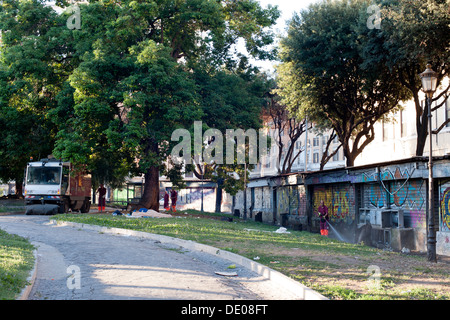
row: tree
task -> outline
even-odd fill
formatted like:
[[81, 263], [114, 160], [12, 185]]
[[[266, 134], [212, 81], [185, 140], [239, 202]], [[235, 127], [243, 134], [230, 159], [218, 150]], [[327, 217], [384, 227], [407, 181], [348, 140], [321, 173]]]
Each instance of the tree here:
[[[384, 41], [372, 41], [373, 49], [378, 51], [380, 55], [386, 57], [386, 63], [393, 73], [398, 73], [400, 82], [409, 92], [414, 102], [416, 113], [416, 121], [415, 125], [417, 134], [416, 156], [422, 156], [428, 134], [428, 106], [420, 101], [419, 94], [421, 87], [421, 82], [418, 75], [425, 70], [426, 64], [430, 62], [433, 68], [438, 74], [438, 87], [444, 78], [449, 76], [449, 63], [450, 59], [449, 40], [449, 32], [450, 18], [448, 2], [440, 0], [418, 1], [392, 0], [382, 2], [382, 22], [381, 26], [383, 33]], [[434, 105], [432, 112], [443, 106], [449, 95], [450, 85], [436, 93], [433, 98], [433, 102], [443, 98], [443, 102]], [[376, 55], [372, 55], [368, 63], [378, 59]], [[437, 131], [443, 128], [448, 122], [440, 125]]]
[[[266, 58], [275, 55], [267, 46], [273, 42], [273, 34], [269, 28], [280, 15], [275, 7], [262, 8], [255, 0], [228, 1], [202, 0], [125, 1], [107, 0], [80, 4], [81, 29], [69, 30], [65, 24], [71, 13], [65, 12], [59, 15], [42, 0], [28, 0], [22, 1], [4, 0], [1, 6], [0, 28], [3, 36], [1, 79], [9, 86], [7, 90], [2, 90], [1, 107], [10, 108], [5, 121], [20, 119], [19, 125], [27, 119], [39, 119], [39, 126], [46, 128], [49, 140], [36, 145], [53, 150], [54, 154], [88, 170], [94, 178], [94, 184], [105, 183], [119, 185], [128, 174], [145, 174], [146, 186], [141, 205], [158, 210], [158, 178], [161, 171], [178, 180], [177, 166], [172, 169], [163, 167], [172, 147], [170, 133], [178, 127], [191, 128], [194, 120], [201, 120], [207, 106], [200, 91], [196, 76], [198, 70], [205, 70], [208, 75], [205, 81], [212, 81], [221, 70], [242, 69], [246, 57], [234, 55], [233, 46], [243, 38], [247, 49], [253, 57]], [[228, 77], [240, 85], [252, 82], [243, 71], [241, 75]], [[16, 116], [25, 105], [29, 116]], [[57, 4], [65, 8], [69, 5], [69, 1], [57, 0]], [[240, 117], [243, 124], [250, 125], [252, 118]], [[22, 129], [31, 127], [28, 122]], [[24, 149], [33, 150], [24, 144]]]
[[[235, 69], [227, 70], [206, 71], [205, 68], [197, 69], [194, 75], [199, 91], [201, 107], [204, 112], [202, 119], [205, 131], [211, 128], [221, 133], [225, 138], [227, 129], [241, 129], [245, 131], [251, 129], [258, 131], [262, 126], [261, 116], [261, 110], [264, 104], [264, 95], [269, 89], [269, 82], [263, 74], [259, 74], [255, 69], [247, 65], [244, 58]], [[216, 213], [220, 211], [223, 190], [234, 196], [242, 186], [243, 175], [238, 182], [233, 176], [233, 172], [245, 172], [239, 163], [196, 163], [193, 156], [194, 165], [188, 167], [198, 179], [208, 178], [217, 183], [216, 200]], [[249, 170], [254, 166], [248, 166]], [[209, 146], [205, 143], [204, 148]]]
[[[165, 164], [173, 146], [169, 136], [176, 128], [192, 128], [194, 120], [201, 120], [204, 114], [212, 111], [201, 90], [208, 85], [219, 90], [214, 84], [216, 77], [247, 87], [245, 76], [228, 76], [221, 72], [221, 66], [238, 69], [244, 59], [233, 57], [231, 48], [240, 38], [244, 38], [251, 53], [260, 57], [272, 54], [263, 48], [272, 41], [271, 32], [264, 28], [273, 24], [278, 14], [275, 8], [263, 9], [254, 1], [215, 1], [203, 0], [167, 1], [157, 2], [143, 1], [122, 1], [119, 7], [114, 1], [92, 2], [87, 6], [81, 6], [82, 28], [73, 32], [80, 43], [75, 43], [73, 56], [79, 59], [66, 83], [67, 87], [61, 93], [57, 113], [71, 116], [58, 131], [55, 153], [80, 163], [87, 163], [89, 168], [101, 173], [99, 165], [106, 163], [116, 166], [108, 172], [118, 175], [127, 172], [145, 175], [144, 193], [140, 205], [155, 210], [159, 209], [159, 176], [162, 171], [178, 180], [177, 167], [167, 168]], [[198, 74], [206, 70], [205, 85], [199, 85]], [[245, 117], [240, 117], [241, 122], [247, 121]], [[100, 161], [106, 158], [113, 161]], [[224, 91], [220, 95], [228, 93]]]
[[268, 122], [273, 124], [273, 138], [272, 140], [277, 147], [276, 166], [279, 174], [290, 173], [293, 165], [300, 155], [303, 150], [295, 147], [297, 142], [302, 134], [307, 130], [307, 122], [305, 118], [299, 120], [295, 117], [291, 115], [286, 106], [280, 103], [280, 98], [275, 93], [271, 92], [267, 94], [267, 105], [264, 111]]
[[398, 109], [398, 102], [408, 98], [407, 92], [399, 83], [398, 75], [390, 73], [383, 61], [370, 64], [364, 63], [367, 55], [377, 53], [367, 50], [368, 40], [373, 32], [381, 31], [367, 28], [367, 7], [371, 4], [365, 0], [352, 1], [342, 0], [340, 1], [326, 1], [312, 5], [290, 20], [288, 35], [281, 41], [281, 56], [283, 63], [278, 69], [281, 79], [278, 92], [289, 109], [301, 119], [306, 116], [313, 121], [319, 122], [325, 119], [335, 131], [341, 143], [348, 166], [353, 166], [355, 159], [374, 138], [374, 123]]
[[50, 8], [44, 7], [42, 1], [14, 1], [4, 0], [0, 6], [0, 29], [2, 33], [0, 48], [0, 170], [0, 179], [5, 182], [16, 180], [16, 194], [22, 196], [22, 184], [26, 165], [30, 158], [38, 159], [51, 154], [55, 135], [55, 127], [49, 118], [47, 112], [56, 105], [56, 96], [60, 88], [60, 66], [53, 61], [50, 52], [55, 51], [55, 44], [50, 35], [58, 20], [57, 16]]

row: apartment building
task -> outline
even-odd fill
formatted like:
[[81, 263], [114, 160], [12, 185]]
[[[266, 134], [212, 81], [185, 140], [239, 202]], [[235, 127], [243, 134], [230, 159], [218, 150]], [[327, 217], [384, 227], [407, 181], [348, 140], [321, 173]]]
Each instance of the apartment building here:
[[[290, 141], [289, 134], [275, 129], [272, 122], [268, 122], [266, 126], [267, 133], [271, 138], [272, 143], [266, 157], [260, 157], [258, 165], [250, 172], [250, 178], [255, 178], [269, 176], [276, 176], [283, 172], [283, 164], [288, 153], [288, 149], [294, 143], [291, 159], [292, 163], [290, 172], [316, 171], [320, 170], [320, 165], [323, 154], [326, 150], [326, 146], [332, 131], [328, 131], [321, 133], [313, 128], [308, 129], [307, 132], [302, 133], [296, 141]], [[325, 165], [324, 169], [345, 167], [345, 158], [341, 147], [338, 151]], [[330, 144], [330, 152], [334, 151], [339, 146], [339, 142], [336, 136]], [[281, 159], [279, 156], [280, 148], [279, 139], [281, 139], [284, 147], [281, 153]]]

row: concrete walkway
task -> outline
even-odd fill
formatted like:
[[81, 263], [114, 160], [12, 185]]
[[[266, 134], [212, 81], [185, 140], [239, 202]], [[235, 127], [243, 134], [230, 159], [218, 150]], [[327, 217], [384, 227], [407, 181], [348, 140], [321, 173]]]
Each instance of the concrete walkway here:
[[[326, 299], [320, 294], [277, 272], [256, 262], [226, 251], [192, 242], [159, 235], [121, 229], [69, 223], [58, 224], [45, 216], [8, 215], [0, 217], [0, 227], [7, 232], [16, 234], [28, 238], [37, 248], [37, 264], [30, 279], [33, 285], [23, 292], [22, 299], [37, 300], [112, 300], [118, 299], [209, 300], [263, 300]], [[227, 272], [235, 272], [237, 276], [226, 276]], [[232, 264], [236, 265], [234, 269], [227, 268]]]

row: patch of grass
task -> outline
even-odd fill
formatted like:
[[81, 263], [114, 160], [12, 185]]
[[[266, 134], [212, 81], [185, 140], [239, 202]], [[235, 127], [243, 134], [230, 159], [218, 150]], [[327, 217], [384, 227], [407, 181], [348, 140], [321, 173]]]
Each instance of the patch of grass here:
[[25, 239], [16, 235], [11, 235], [0, 229], [0, 300], [11, 300], [15, 299], [24, 287], [28, 284], [27, 279], [34, 264], [34, 254], [33, 256], [34, 247]]

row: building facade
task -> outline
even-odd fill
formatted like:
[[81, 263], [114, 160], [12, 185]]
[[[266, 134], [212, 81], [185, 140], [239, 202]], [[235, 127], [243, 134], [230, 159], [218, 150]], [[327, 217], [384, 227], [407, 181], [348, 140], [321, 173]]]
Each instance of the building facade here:
[[[315, 232], [319, 229], [317, 209], [322, 199], [329, 209], [332, 225], [343, 240], [350, 242], [360, 242], [379, 247], [390, 247], [397, 250], [405, 248], [422, 252], [426, 251], [428, 232], [428, 168], [429, 142], [428, 137], [422, 157], [415, 157], [417, 138], [415, 124], [416, 113], [413, 101], [409, 101], [388, 121], [379, 121], [375, 127], [375, 140], [366, 147], [360, 156], [356, 159], [354, 167], [346, 168], [342, 150], [319, 172], [319, 162], [329, 133], [318, 134], [311, 130], [297, 141], [297, 148], [302, 150], [296, 164], [292, 166], [292, 173], [280, 174], [276, 156], [278, 152], [277, 145], [273, 145], [267, 159], [263, 159], [251, 174], [246, 192], [248, 217], [265, 222]], [[450, 256], [450, 122], [443, 126], [439, 133], [431, 135], [434, 161], [434, 216], [438, 254]], [[432, 107], [441, 106], [432, 112], [432, 126], [434, 131], [450, 119], [450, 98], [444, 96], [441, 100], [434, 102]], [[236, 195], [235, 208], [243, 213], [244, 191]], [[421, 104], [425, 103], [425, 96], [420, 96]], [[339, 145], [331, 143], [332, 148]]]

